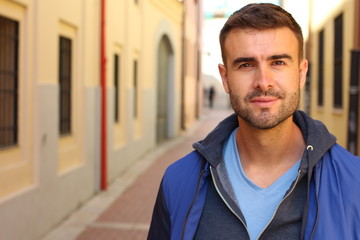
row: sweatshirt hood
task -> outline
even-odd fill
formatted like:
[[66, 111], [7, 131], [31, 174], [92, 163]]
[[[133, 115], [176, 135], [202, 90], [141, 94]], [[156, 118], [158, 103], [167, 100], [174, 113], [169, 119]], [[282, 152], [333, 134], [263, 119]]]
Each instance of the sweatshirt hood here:
[[[300, 128], [307, 146], [305, 150], [307, 153], [307, 161], [302, 161], [301, 168], [305, 168], [312, 169], [324, 154], [326, 152], [336, 143], [336, 138], [330, 133], [322, 122], [313, 119], [305, 113], [299, 110], [293, 114], [293, 120]], [[228, 138], [233, 130], [238, 127], [238, 120], [236, 114], [232, 114], [218, 124], [216, 128], [211, 132], [202, 140], [193, 144], [193, 147], [208, 161], [211, 166], [216, 167], [223, 159], [223, 147], [225, 142]]]
[[[330, 148], [336, 144], [336, 137], [330, 133], [326, 127], [321, 121], [312, 119], [311, 117], [302, 111], [296, 111], [293, 117], [294, 121], [299, 127], [302, 133], [305, 140], [306, 146], [307, 157], [308, 161], [306, 162], [302, 161], [301, 168], [306, 169], [306, 168], [312, 170], [313, 168], [321, 158]], [[312, 175], [310, 171], [310, 176]]]
[[222, 149], [226, 140], [230, 135], [233, 130], [238, 127], [238, 122], [237, 117], [234, 113], [219, 123], [216, 128], [212, 131], [202, 140], [193, 144], [193, 148], [199, 152], [211, 166], [215, 167], [221, 162], [223, 158]]

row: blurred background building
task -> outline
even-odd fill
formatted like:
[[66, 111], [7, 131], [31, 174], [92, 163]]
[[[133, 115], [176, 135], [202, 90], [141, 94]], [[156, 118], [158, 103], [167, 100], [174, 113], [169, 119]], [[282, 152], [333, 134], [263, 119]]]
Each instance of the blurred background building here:
[[[218, 40], [218, 34], [227, 17], [235, 10], [253, 1], [225, 0], [221, 1], [203, 0], [65, 0], [59, 1], [37, 0], [0, 0], [0, 239], [21, 240], [39, 239], [76, 209], [100, 191], [105, 190], [110, 183], [136, 161], [167, 140], [178, 136], [191, 127], [205, 111], [207, 90], [213, 85], [216, 89], [217, 107], [228, 107], [228, 97], [223, 92], [220, 78], [217, 71], [217, 64], [222, 62]], [[308, 0], [304, 1], [281, 0], [260, 2], [271, 2], [282, 6], [289, 11], [302, 26], [306, 42], [306, 56], [310, 62], [310, 70], [300, 106], [315, 118], [322, 120], [337, 137], [340, 144], [358, 155], [360, 154], [359, 109], [360, 0]]]
[[201, 34], [201, 0], [180, 1], [176, 0], [69, 0], [59, 1], [37, 0], [0, 0], [0, 239], [38, 239], [96, 193], [108, 185], [131, 164], [167, 139], [175, 137], [194, 123], [201, 113], [202, 88], [200, 80]]
[[360, 65], [359, 61], [360, 37], [360, 0], [314, 0], [310, 2], [310, 36], [308, 44], [308, 58], [311, 64], [310, 83], [311, 94], [310, 107], [310, 112], [313, 117], [324, 122], [336, 137], [341, 145], [358, 155], [360, 154], [359, 127], [359, 73]]

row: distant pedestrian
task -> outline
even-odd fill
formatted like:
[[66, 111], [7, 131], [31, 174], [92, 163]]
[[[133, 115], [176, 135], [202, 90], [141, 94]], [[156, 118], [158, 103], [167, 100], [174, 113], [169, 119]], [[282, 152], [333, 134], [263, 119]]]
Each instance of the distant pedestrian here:
[[212, 85], [209, 89], [208, 93], [209, 107], [212, 109], [214, 105], [214, 101], [216, 93], [215, 87], [213, 86]]
[[205, 139], [193, 144], [195, 150], [168, 167], [162, 180], [155, 205], [148, 240], [172, 239], [170, 240], [215, 239], [264, 239], [283, 240], [287, 239], [324, 240], [360, 240], [360, 157], [355, 156], [339, 145], [323, 123], [313, 119], [304, 112], [298, 109], [301, 88], [305, 85], [308, 62], [303, 56], [303, 35], [300, 27], [290, 14], [280, 7], [272, 4], [250, 4], [232, 14], [220, 32], [220, 41], [223, 63], [218, 65], [224, 88], [230, 99], [234, 114], [222, 121]]

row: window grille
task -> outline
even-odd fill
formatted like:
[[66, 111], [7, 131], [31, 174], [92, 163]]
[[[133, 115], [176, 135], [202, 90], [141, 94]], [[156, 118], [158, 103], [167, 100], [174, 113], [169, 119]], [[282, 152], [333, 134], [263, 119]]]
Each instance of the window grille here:
[[120, 69], [119, 66], [120, 62], [120, 58], [118, 54], [115, 54], [114, 57], [114, 83], [115, 93], [114, 100], [115, 104], [114, 105], [114, 118], [115, 122], [119, 122], [120, 117], [119, 106], [119, 100], [120, 96], [119, 91], [120, 93], [119, 78]]
[[72, 86], [72, 40], [68, 38], [60, 36], [60, 44], [59, 48], [60, 52], [59, 57], [59, 83], [60, 89], [59, 98], [60, 107], [59, 109], [60, 135], [64, 135], [71, 134], [71, 124], [72, 116], [71, 117]]
[[18, 58], [19, 26], [19, 22], [0, 16], [0, 148], [16, 145], [18, 142], [18, 90]]
[[134, 99], [134, 118], [137, 118], [138, 116], [138, 109], [137, 105], [138, 97], [138, 62], [136, 59], [133, 63], [133, 82], [134, 96], [133, 101]]
[[319, 33], [318, 48], [318, 56], [319, 60], [318, 65], [318, 104], [319, 106], [323, 106], [324, 104], [324, 100], [323, 102], [324, 96], [324, 30], [323, 30]]
[[343, 93], [342, 95], [343, 87], [343, 76], [342, 78], [343, 72], [343, 15], [341, 14], [335, 19], [334, 30], [334, 64], [334, 87], [333, 85], [334, 100], [333, 105], [334, 103], [334, 108], [342, 108], [343, 102]]
[[359, 134], [359, 110], [360, 88], [360, 49], [353, 49], [351, 52], [350, 78], [349, 99], [348, 123], [347, 149], [351, 152], [356, 155], [360, 155], [359, 148], [359, 139], [360, 141]]

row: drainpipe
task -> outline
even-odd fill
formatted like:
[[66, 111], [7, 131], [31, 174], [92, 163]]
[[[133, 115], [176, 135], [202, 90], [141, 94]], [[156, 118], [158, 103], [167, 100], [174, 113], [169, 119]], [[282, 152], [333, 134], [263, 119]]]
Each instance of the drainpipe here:
[[360, 15], [359, 17], [360, 11], [360, 0], [355, 0], [355, 15], [354, 24], [355, 28], [354, 41], [354, 47], [355, 49], [359, 49], [360, 47], [360, 31], [358, 25], [360, 22]]
[[106, 120], [107, 122], [106, 113], [107, 115], [106, 106], [106, 64], [105, 41], [105, 0], [101, 0], [101, 42], [100, 40], [101, 48], [100, 64], [101, 70], [101, 81], [101, 120], [101, 162], [100, 166], [101, 170], [100, 183], [101, 190], [107, 190], [107, 129]]
[[181, 54], [181, 60], [182, 64], [181, 69], [181, 128], [182, 130], [186, 130], [185, 117], [185, 79], [186, 73], [185, 75], [186, 67], [186, 60], [185, 58], [187, 57], [185, 48], [187, 47], [185, 29], [186, 31], [185, 24], [185, 15], [186, 3], [182, 2], [183, 6], [182, 17], [181, 30], [182, 28], [181, 35], [181, 46], [182, 50]]

